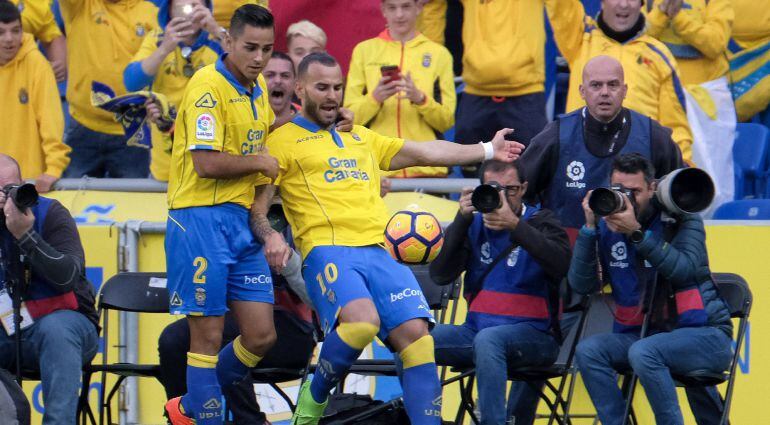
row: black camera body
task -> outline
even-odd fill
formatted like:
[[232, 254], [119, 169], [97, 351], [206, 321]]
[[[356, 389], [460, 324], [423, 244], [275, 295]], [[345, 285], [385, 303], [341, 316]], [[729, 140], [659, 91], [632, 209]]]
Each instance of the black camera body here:
[[23, 212], [27, 209], [37, 204], [39, 196], [37, 191], [34, 185], [30, 183], [24, 183], [20, 185], [10, 184], [0, 189], [8, 198], [12, 199], [18, 209]]
[[607, 216], [625, 210], [626, 204], [623, 195], [627, 195], [628, 199], [633, 201], [633, 192], [621, 185], [617, 185], [593, 190], [589, 198], [589, 208], [598, 216]]
[[502, 202], [499, 193], [505, 188], [497, 182], [493, 181], [489, 182], [478, 186], [473, 191], [471, 197], [471, 203], [476, 210], [482, 213], [490, 213], [502, 207]]

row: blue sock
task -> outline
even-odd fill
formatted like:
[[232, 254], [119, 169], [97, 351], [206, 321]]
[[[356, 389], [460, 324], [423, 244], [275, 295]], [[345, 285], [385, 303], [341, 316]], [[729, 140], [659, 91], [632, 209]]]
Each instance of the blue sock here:
[[251, 368], [255, 367], [262, 358], [245, 349], [241, 343], [241, 337], [239, 336], [234, 340], [225, 346], [219, 353], [219, 360], [216, 369], [216, 374], [223, 393], [227, 394], [232, 387], [243, 379]]
[[188, 391], [181, 399], [181, 403], [184, 414], [196, 420], [196, 425], [223, 425], [221, 400], [222, 396], [216, 373], [217, 357], [188, 352], [187, 371], [186, 379]]
[[412, 425], [436, 425], [441, 423], [441, 409], [442, 403], [441, 390], [435, 362], [433, 339], [429, 334], [415, 341], [398, 354], [403, 362], [402, 382], [404, 405]]
[[372, 341], [378, 330], [375, 325], [364, 322], [340, 323], [336, 329], [327, 335], [323, 343], [318, 362], [318, 367], [310, 385], [310, 392], [314, 400], [318, 403], [325, 403], [331, 389], [335, 387], [340, 380], [347, 372], [351, 365], [359, 356], [362, 350]]

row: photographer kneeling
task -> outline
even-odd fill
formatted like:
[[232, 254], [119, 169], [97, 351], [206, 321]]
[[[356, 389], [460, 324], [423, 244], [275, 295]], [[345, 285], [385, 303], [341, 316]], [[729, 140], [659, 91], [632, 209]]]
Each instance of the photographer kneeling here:
[[[0, 299], [0, 316], [11, 316], [10, 281], [24, 282], [24, 271], [19, 261], [20, 255], [24, 255], [31, 270], [29, 285], [22, 288], [21, 353], [23, 370], [39, 371], [42, 383], [42, 392], [45, 409], [43, 420], [44, 425], [70, 425], [76, 423], [76, 418], [82, 366], [91, 361], [97, 350], [97, 316], [94, 306], [94, 296], [91, 284], [85, 279], [85, 257], [75, 222], [68, 212], [58, 201], [41, 197], [35, 206], [20, 209], [11, 197], [7, 197], [10, 187], [23, 184], [18, 164], [13, 158], [0, 153], [0, 206], [4, 214], [0, 231], [0, 249], [2, 253], [0, 265], [0, 283], [3, 289]], [[0, 367], [13, 371], [16, 363], [16, 350], [12, 320], [3, 320], [4, 329], [0, 331]], [[34, 200], [34, 191], [28, 197]], [[25, 189], [19, 189], [17, 193], [22, 194]]]
[[430, 332], [434, 339], [437, 364], [464, 367], [475, 366], [482, 424], [504, 424], [516, 412], [506, 411], [505, 399], [508, 367], [535, 366], [548, 366], [556, 360], [560, 346], [554, 331], [558, 306], [558, 284], [566, 274], [569, 264], [570, 250], [568, 236], [552, 212], [521, 203], [527, 184], [520, 164], [488, 161], [482, 165], [482, 181], [487, 183], [473, 190], [465, 188], [459, 201], [459, 211], [453, 223], [447, 228], [443, 249], [430, 266], [431, 278], [441, 284], [449, 284], [465, 271], [465, 297], [468, 303], [468, 313], [464, 325], [438, 325]]
[[[653, 166], [646, 158], [636, 153], [618, 156], [612, 163], [611, 185], [623, 201], [619, 211], [610, 213], [615, 208], [606, 208], [603, 212], [609, 214], [598, 221], [591, 204], [597, 212], [603, 209], [588, 193], [583, 202], [586, 224], [580, 231], [574, 249], [568, 279], [570, 286], [582, 295], [600, 290], [600, 284], [610, 283], [615, 303], [613, 333], [596, 335], [579, 342], [576, 353], [576, 363], [603, 425], [622, 424], [625, 402], [616, 380], [616, 371], [633, 369], [644, 388], [658, 424], [683, 424], [672, 373], [685, 374], [697, 370], [723, 372], [730, 364], [732, 327], [728, 310], [711, 279], [705, 242], [705, 232], [702, 219], [694, 214], [678, 213], [670, 216], [662, 212], [657, 199]], [[649, 306], [650, 322], [647, 334], [640, 336], [645, 314], [645, 305]], [[720, 403], [715, 387], [707, 390], [715, 403]], [[692, 191], [700, 189], [694, 184], [685, 184], [685, 189]], [[601, 283], [597, 277], [597, 260], [601, 266]], [[693, 391], [688, 388], [688, 397], [692, 397]]]

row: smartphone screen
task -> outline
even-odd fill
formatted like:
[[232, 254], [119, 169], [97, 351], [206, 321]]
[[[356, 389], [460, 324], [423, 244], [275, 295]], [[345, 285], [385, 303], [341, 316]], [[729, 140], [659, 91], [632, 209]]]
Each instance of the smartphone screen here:
[[394, 65], [381, 66], [381, 76], [388, 78], [384, 83], [389, 83], [393, 81], [396, 81], [400, 79], [400, 70], [398, 66]]

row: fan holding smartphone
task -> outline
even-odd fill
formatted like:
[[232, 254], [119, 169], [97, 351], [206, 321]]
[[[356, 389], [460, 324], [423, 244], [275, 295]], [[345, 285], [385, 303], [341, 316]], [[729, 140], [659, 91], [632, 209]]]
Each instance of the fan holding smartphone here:
[[[356, 124], [362, 124], [381, 134], [418, 141], [432, 140], [453, 126], [456, 97], [454, 86], [451, 55], [446, 48], [432, 41], [417, 31], [416, 24], [421, 8], [421, 2], [398, 0], [383, 0], [380, 7], [388, 26], [376, 37], [359, 43], [353, 51], [345, 92], [345, 107], [353, 111]], [[446, 177], [447, 169], [443, 167], [416, 167], [389, 173], [389, 177]]]

